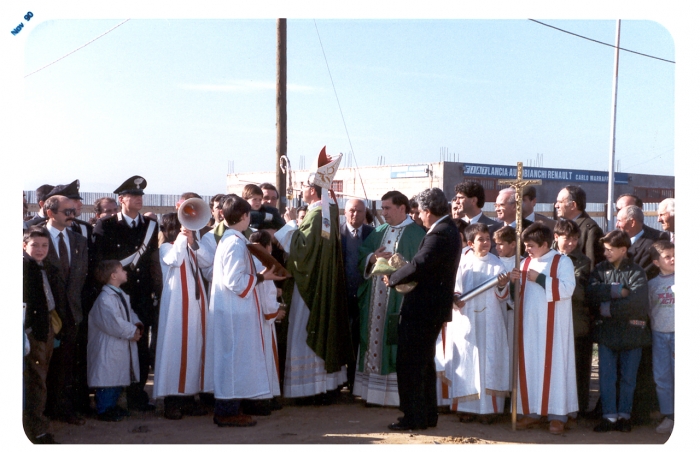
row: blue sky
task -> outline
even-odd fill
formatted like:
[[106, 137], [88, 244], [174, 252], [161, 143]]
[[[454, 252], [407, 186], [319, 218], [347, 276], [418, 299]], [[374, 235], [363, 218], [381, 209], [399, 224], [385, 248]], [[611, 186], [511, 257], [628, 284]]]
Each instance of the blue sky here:
[[[510, 164], [543, 156], [543, 166], [608, 170], [614, 49], [525, 20], [443, 19], [288, 19], [288, 154], [294, 168], [299, 168], [302, 155], [309, 165], [324, 144], [333, 155], [341, 151], [349, 162], [352, 148], [358, 165], [375, 165], [380, 155], [390, 166], [438, 160], [443, 147], [461, 161]], [[108, 34], [54, 64], [23, 79], [23, 102], [29, 127], [40, 132], [22, 146], [24, 151], [41, 156], [57, 151], [64, 156], [49, 169], [24, 174], [23, 189], [32, 189], [43, 183], [64, 183], [79, 178], [84, 191], [111, 191], [130, 175], [139, 174], [147, 178], [149, 193], [178, 193], [191, 190], [207, 195], [223, 191], [229, 160], [237, 172], [273, 170], [275, 163], [276, 22], [271, 19], [131, 19]], [[674, 175], [674, 125], [675, 65], [621, 51], [619, 79], [616, 153], [622, 171]], [[113, 20], [62, 19], [39, 22], [25, 35], [24, 76], [87, 43], [124, 20], [121, 15]], [[622, 20], [621, 47], [675, 61], [674, 38], [664, 26], [650, 20]], [[607, 43], [615, 42], [615, 20], [551, 20], [533, 17], [548, 24]]]

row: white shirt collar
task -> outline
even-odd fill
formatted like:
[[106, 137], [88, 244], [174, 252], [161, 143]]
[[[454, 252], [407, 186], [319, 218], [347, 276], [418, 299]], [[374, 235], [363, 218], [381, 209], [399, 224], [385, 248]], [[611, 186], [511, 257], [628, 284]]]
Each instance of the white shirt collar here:
[[478, 214], [471, 218], [470, 218], [467, 216], [464, 217], [463, 220], [468, 222], [471, 223], [469, 224], [478, 222], [478, 221], [482, 215], [483, 212], [479, 212]]
[[530, 215], [525, 218], [526, 219], [530, 221], [535, 222], [535, 212], [533, 211]]
[[631, 237], [630, 236], [631, 244], [634, 244], [641, 236], [644, 232], [644, 229], [641, 229], [635, 236]]
[[450, 214], [446, 215], [437, 220], [429, 229], [427, 233], [429, 233], [433, 230], [435, 226], [446, 218], [450, 218]]

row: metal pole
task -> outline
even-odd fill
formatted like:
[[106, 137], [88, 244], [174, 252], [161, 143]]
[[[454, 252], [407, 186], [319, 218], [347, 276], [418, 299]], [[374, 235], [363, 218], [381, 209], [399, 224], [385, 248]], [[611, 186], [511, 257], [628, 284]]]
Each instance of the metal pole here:
[[615, 158], [615, 145], [617, 94], [618, 80], [619, 53], [621, 20], [618, 18], [616, 29], [616, 40], [614, 64], [613, 90], [612, 103], [611, 138], [609, 163], [608, 192], [607, 232], [611, 231], [615, 228], [616, 220], [616, 215], [614, 197], [615, 167], [614, 168]]
[[[276, 187], [280, 195], [277, 206], [282, 214], [287, 206], [286, 189], [287, 191], [285, 175], [280, 168], [280, 158], [287, 155], [287, 122], [286, 99], [287, 69], [286, 46], [286, 19], [277, 19], [277, 89], [276, 108], [277, 130], [276, 157], [275, 163], [276, 173]], [[287, 171], [291, 171], [290, 167]]]

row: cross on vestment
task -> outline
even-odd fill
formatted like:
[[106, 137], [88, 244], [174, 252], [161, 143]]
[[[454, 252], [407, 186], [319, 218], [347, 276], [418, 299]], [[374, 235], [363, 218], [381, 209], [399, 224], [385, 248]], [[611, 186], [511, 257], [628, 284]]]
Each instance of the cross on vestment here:
[[[519, 338], [520, 334], [519, 329], [519, 321], [521, 304], [520, 295], [520, 280], [515, 282], [515, 288], [513, 296], [514, 300], [514, 307], [513, 312], [515, 321], [514, 322], [513, 344], [511, 344], [513, 352], [511, 404], [511, 412], [512, 430], [516, 431], [518, 373], [519, 365]], [[529, 185], [541, 185], [542, 181], [538, 179], [523, 180], [523, 166], [522, 162], [517, 162], [517, 178], [513, 180], [498, 180], [498, 184], [503, 185], [509, 185], [516, 190], [516, 239], [515, 268], [520, 269], [520, 263], [521, 237], [522, 229], [522, 198], [523, 188]]]

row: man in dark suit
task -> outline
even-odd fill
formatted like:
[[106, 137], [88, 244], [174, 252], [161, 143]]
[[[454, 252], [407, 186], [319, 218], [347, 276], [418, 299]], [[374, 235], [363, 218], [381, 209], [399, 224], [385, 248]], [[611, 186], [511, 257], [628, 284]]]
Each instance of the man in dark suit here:
[[523, 219], [532, 222], [539, 222], [544, 224], [553, 230], [556, 222], [555, 220], [546, 216], [535, 212], [534, 208], [537, 202], [537, 193], [534, 185], [528, 185], [523, 189], [522, 198], [522, 211]]
[[[359, 312], [357, 292], [363, 278], [358, 269], [360, 246], [364, 240], [375, 228], [365, 224], [366, 206], [362, 200], [353, 198], [346, 202], [344, 210], [346, 221], [340, 228], [341, 242], [346, 279], [347, 296], [353, 349], [356, 357], [358, 352], [360, 338], [359, 327]], [[352, 363], [347, 370], [348, 386], [351, 394], [353, 390], [356, 364]]]
[[578, 186], [570, 185], [565, 187], [558, 193], [555, 205], [558, 218], [563, 218], [575, 221], [580, 229], [579, 247], [583, 252], [591, 261], [591, 272], [597, 264], [605, 259], [603, 252], [604, 248], [600, 240], [604, 234], [599, 225], [585, 212], [586, 202], [586, 192]]
[[[81, 296], [83, 318], [87, 317], [94, 301], [100, 292], [93, 279], [93, 271], [95, 267], [94, 257], [93, 225], [77, 218], [81, 215], [83, 203], [79, 192], [80, 184], [78, 179], [68, 184], [59, 184], [52, 189], [48, 196], [62, 195], [72, 200], [76, 209], [75, 218], [69, 227], [74, 232], [86, 238], [88, 249], [88, 266], [87, 275]], [[75, 370], [74, 399], [73, 404], [76, 411], [86, 413], [90, 410], [89, 389], [87, 383], [87, 321], [80, 323], [76, 339]]]
[[393, 430], [424, 429], [438, 424], [435, 359], [435, 344], [442, 325], [452, 319], [452, 301], [461, 248], [461, 241], [457, 227], [451, 219], [448, 202], [443, 192], [436, 187], [421, 192], [418, 196], [420, 215], [424, 225], [429, 228], [416, 254], [410, 262], [385, 279], [389, 287], [412, 282], [417, 283], [414, 289], [404, 295], [398, 328], [398, 339], [396, 369], [401, 411], [404, 416], [388, 427]]
[[77, 338], [80, 325], [83, 320], [83, 314], [81, 297], [88, 270], [88, 256], [87, 239], [69, 229], [76, 215], [75, 201], [60, 195], [47, 198], [45, 208], [48, 219], [45, 228], [51, 236], [49, 253], [46, 259], [50, 264], [46, 269], [56, 269], [56, 275], [49, 279], [54, 282], [51, 289], [55, 299], [56, 310], [62, 322], [62, 327], [59, 333], [60, 346], [54, 349], [47, 378], [47, 390], [48, 394], [47, 407], [48, 414], [56, 419], [76, 425], [83, 425], [86, 421], [77, 415], [73, 403], [75, 393]]
[[488, 227], [496, 222], [492, 219], [483, 214], [482, 209], [485, 203], [485, 192], [483, 186], [477, 182], [472, 181], [455, 185], [455, 194], [454, 201], [455, 205], [459, 206], [462, 220], [468, 223], [475, 222], [486, 224]]
[[150, 398], [143, 389], [147, 379], [152, 358], [149, 353], [148, 334], [150, 326], [155, 328], [157, 301], [162, 289], [162, 279], [158, 248], [158, 231], [157, 222], [139, 213], [143, 206], [143, 190], [148, 182], [140, 176], [133, 176], [113, 192], [118, 195], [121, 211], [116, 215], [98, 220], [94, 229], [96, 262], [108, 259], [116, 259], [121, 261], [129, 280], [120, 288], [129, 294], [132, 308], [144, 325], [144, 334], [137, 343], [140, 369], [139, 382], [131, 385], [127, 391], [128, 407], [140, 410], [152, 410], [156, 407], [148, 403]]

